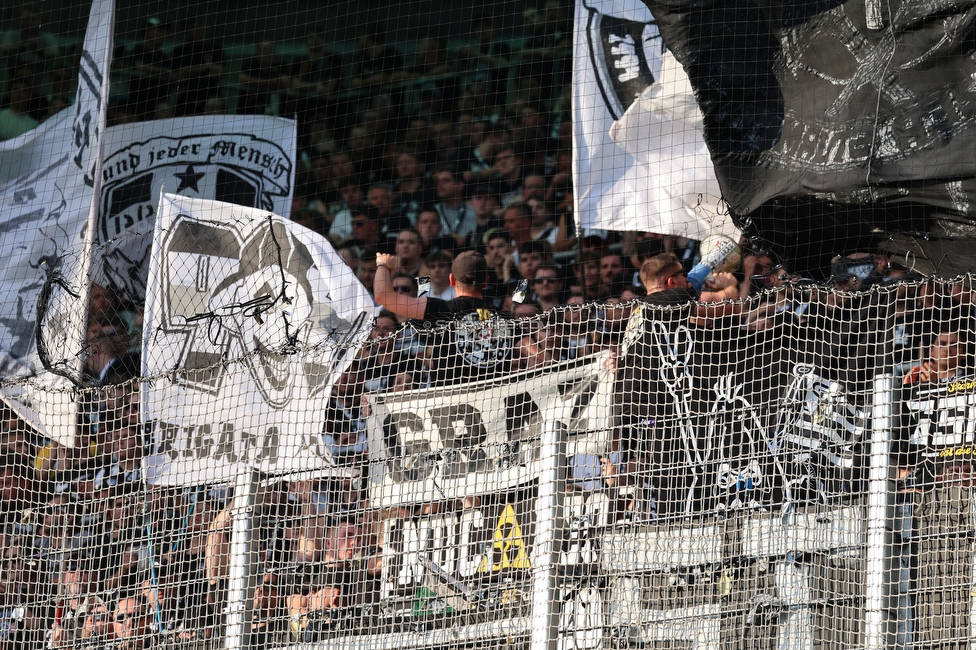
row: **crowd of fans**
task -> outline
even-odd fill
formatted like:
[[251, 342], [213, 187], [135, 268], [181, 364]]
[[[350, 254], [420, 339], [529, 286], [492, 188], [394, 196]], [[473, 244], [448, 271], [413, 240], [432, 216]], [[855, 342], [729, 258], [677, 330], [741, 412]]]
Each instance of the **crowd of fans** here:
[[[617, 349], [634, 302], [645, 293], [639, 271], [648, 259], [670, 252], [687, 271], [699, 260], [698, 242], [649, 232], [576, 231], [573, 212], [568, 56], [571, 48], [571, 3], [551, 0], [526, 12], [526, 37], [518, 49], [498, 36], [489, 15], [471, 18], [471, 43], [450, 48], [442, 38], [426, 37], [405, 54], [390, 46], [378, 24], [361, 27], [354, 53], [339, 56], [319, 29], [309, 29], [303, 57], [283, 61], [274, 42], [261, 42], [233, 76], [229, 60], [198, 19], [176, 26], [149, 19], [140, 42], [120, 49], [115, 64], [124, 90], [112, 91], [111, 123], [203, 114], [298, 115], [301, 161], [291, 217], [328, 238], [367, 289], [372, 290], [378, 253], [396, 254], [399, 271], [392, 279], [393, 291], [451, 299], [450, 264], [462, 251], [479, 250], [489, 262], [488, 303], [512, 323], [511, 372]], [[163, 489], [145, 485], [140, 462], [149, 449], [132, 380], [139, 374], [141, 306], [121, 304], [108, 288], [94, 287], [90, 306], [86, 368], [95, 396], [85, 407], [74, 448], [36, 437], [12, 412], [5, 412], [0, 468], [0, 515], [3, 519], [0, 567], [0, 649], [111, 647], [134, 650], [164, 643], [214, 643], [226, 603], [233, 510], [226, 486]], [[273, 641], [313, 639], [330, 610], [368, 605], [376, 600], [381, 564], [382, 518], [418, 516], [419, 512], [380, 513], [370, 508], [360, 477], [369, 459], [366, 394], [430, 387], [430, 351], [421, 329], [385, 310], [376, 318], [370, 341], [335, 386], [324, 421], [323, 440], [347, 475], [336, 478], [271, 483], [261, 489], [254, 510], [262, 571], [252, 604], [257, 647]], [[0, 140], [20, 135], [71, 103], [76, 75], [68, 53], [40, 32], [36, 5], [23, 6], [20, 31], [0, 44], [0, 54], [10, 62], [7, 100], [0, 112]], [[749, 334], [806, 324], [811, 312], [843, 307], [837, 293], [822, 291], [760, 251], [746, 250], [736, 286], [726, 288], [721, 306], [699, 316]], [[943, 299], [970, 310], [974, 293], [960, 285], [928, 285], [903, 292], [897, 304], [904, 318], [900, 354], [907, 376], [928, 372], [919, 361], [938, 332], [913, 329], [908, 321]], [[833, 289], [854, 291], [901, 280], [911, 271], [890, 258], [868, 252], [833, 259]], [[620, 474], [603, 459], [605, 477]]]

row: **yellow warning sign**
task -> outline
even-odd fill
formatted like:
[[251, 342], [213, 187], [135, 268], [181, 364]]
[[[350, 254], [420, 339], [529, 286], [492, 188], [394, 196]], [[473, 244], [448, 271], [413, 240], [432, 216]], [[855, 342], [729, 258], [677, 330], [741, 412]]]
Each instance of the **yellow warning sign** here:
[[478, 571], [482, 573], [507, 569], [530, 569], [530, 563], [521, 528], [512, 505], [508, 503], [499, 517], [493, 536], [492, 554], [490, 568], [488, 556], [483, 557]]

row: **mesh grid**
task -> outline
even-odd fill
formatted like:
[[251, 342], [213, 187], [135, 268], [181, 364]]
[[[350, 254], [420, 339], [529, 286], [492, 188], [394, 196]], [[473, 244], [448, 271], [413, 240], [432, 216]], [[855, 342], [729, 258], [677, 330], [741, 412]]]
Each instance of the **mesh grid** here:
[[174, 3], [47, 0], [0, 7], [0, 553], [0, 650], [43, 648], [562, 648], [968, 648], [974, 636], [972, 470], [976, 408], [969, 135], [972, 8], [887, 7], [871, 1], [760, 8], [742, 3], [700, 6], [630, 0], [503, 2]]

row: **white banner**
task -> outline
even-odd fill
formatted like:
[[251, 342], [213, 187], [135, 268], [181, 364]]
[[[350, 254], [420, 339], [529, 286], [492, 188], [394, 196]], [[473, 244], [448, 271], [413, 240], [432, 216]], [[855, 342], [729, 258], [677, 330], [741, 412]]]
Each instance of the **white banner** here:
[[111, 287], [124, 298], [140, 302], [146, 293], [146, 280], [155, 214], [162, 190], [187, 197], [232, 203], [274, 213], [287, 219], [290, 215], [295, 167], [296, 128], [294, 120], [261, 116], [200, 116], [120, 125], [109, 130], [105, 139], [105, 157], [102, 175], [104, 183], [95, 237], [96, 243], [104, 247], [93, 275], [93, 282]]
[[264, 210], [164, 194], [160, 205], [150, 267], [144, 329], [143, 363], [148, 376], [172, 372], [168, 379], [143, 388], [143, 413], [153, 424], [155, 448], [145, 467], [149, 483], [190, 484], [228, 479], [247, 466], [270, 472], [331, 467], [331, 456], [320, 443], [324, 413], [332, 385], [371, 330], [374, 305], [367, 291], [322, 236]]
[[738, 235], [724, 208], [714, 171], [702, 134], [702, 118], [686, 74], [665, 47], [649, 9], [639, 0], [576, 0], [573, 85], [574, 171], [576, 210], [581, 228], [644, 231], [700, 239], [710, 234]]
[[517, 374], [500, 381], [483, 381], [459, 387], [369, 395], [371, 415], [368, 422], [370, 460], [370, 483], [370, 502], [381, 507], [443, 499], [457, 499], [508, 489], [531, 481], [536, 474], [542, 422], [560, 422], [576, 433], [567, 454], [601, 454], [605, 449], [611, 426], [612, 375], [604, 368], [604, 353], [540, 370]]
[[[100, 166], [113, 42], [114, 4], [111, 0], [93, 1], [80, 60], [78, 90], [75, 104], [26, 135], [0, 144], [0, 368], [0, 376], [13, 381], [33, 376], [30, 386], [4, 385], [5, 400], [39, 431], [60, 442], [72, 445], [76, 426], [76, 408], [72, 391], [81, 381], [80, 370], [85, 341], [91, 228], [96, 207], [93, 201], [99, 190]], [[34, 336], [40, 326], [41, 337]]]

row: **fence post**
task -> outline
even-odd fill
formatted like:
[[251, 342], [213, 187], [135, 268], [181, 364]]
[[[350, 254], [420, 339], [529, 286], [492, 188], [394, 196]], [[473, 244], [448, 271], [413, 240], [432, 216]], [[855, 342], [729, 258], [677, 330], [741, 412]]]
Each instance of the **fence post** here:
[[556, 581], [563, 527], [563, 496], [565, 492], [566, 454], [565, 426], [549, 418], [542, 431], [540, 455], [541, 466], [538, 477], [538, 491], [534, 540], [531, 553], [531, 565], [533, 590], [531, 614], [531, 650], [556, 650], [558, 646], [559, 607]]
[[226, 609], [225, 650], [244, 650], [250, 647], [250, 632], [253, 613], [253, 596], [257, 581], [255, 566], [257, 555], [255, 546], [256, 542], [252, 535], [254, 510], [258, 483], [257, 472], [250, 467], [240, 469], [235, 484], [234, 499], [231, 506], [233, 515], [232, 532], [229, 548], [228, 595]]
[[888, 526], [891, 504], [890, 482], [891, 478], [890, 447], [892, 424], [892, 409], [894, 405], [893, 376], [887, 373], [874, 378], [872, 396], [872, 422], [869, 464], [867, 512], [867, 549], [865, 600], [865, 648], [869, 650], [886, 648], [885, 582], [891, 547], [891, 537]]

